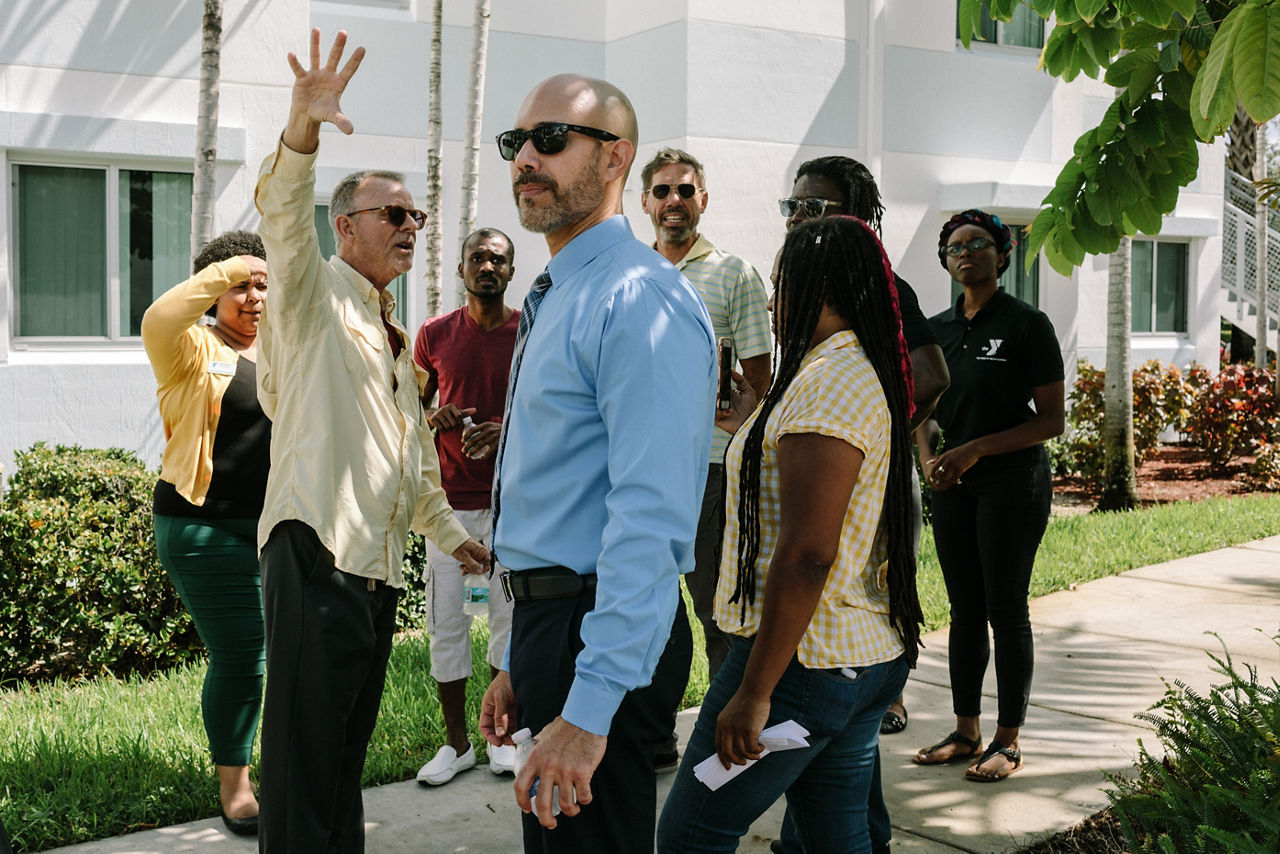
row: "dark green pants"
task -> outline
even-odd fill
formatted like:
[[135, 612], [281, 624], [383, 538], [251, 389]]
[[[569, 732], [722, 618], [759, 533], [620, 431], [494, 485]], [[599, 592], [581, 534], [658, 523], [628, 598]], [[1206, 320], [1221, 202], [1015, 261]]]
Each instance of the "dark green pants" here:
[[154, 521], [157, 549], [162, 564], [191, 615], [209, 655], [201, 702], [203, 719], [214, 764], [229, 766], [248, 765], [261, 709], [265, 653], [261, 585], [256, 542], [257, 519], [214, 520], [156, 515]]

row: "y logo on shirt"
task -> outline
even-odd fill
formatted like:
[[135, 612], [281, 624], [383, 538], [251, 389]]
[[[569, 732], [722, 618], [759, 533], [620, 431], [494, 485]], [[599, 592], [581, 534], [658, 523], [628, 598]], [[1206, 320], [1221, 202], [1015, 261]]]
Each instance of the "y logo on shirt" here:
[[1007, 361], [1006, 357], [1000, 354], [999, 351], [1004, 339], [991, 338], [988, 345], [979, 348], [980, 355], [976, 358], [980, 360], [1003, 361]]

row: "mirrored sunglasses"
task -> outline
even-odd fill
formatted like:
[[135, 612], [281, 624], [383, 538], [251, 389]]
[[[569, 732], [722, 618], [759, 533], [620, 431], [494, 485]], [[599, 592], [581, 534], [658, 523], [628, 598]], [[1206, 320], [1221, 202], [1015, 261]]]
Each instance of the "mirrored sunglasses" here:
[[962, 243], [958, 242], [947, 245], [944, 250], [947, 255], [954, 257], [958, 257], [965, 249], [974, 255], [990, 246], [994, 246], [994, 241], [988, 238], [980, 237], [966, 243]]
[[797, 199], [792, 197], [778, 200], [779, 210], [784, 217], [789, 219], [796, 215], [797, 211], [802, 211], [806, 218], [817, 218], [822, 217], [828, 207], [842, 208], [841, 202], [820, 198]]
[[377, 212], [385, 215], [389, 222], [396, 227], [400, 227], [404, 222], [406, 216], [410, 217], [419, 229], [425, 226], [426, 215], [423, 211], [416, 209], [407, 209], [398, 205], [388, 205], [380, 207], [351, 211], [345, 215], [350, 216], [368, 212]]
[[566, 123], [546, 123], [529, 130], [512, 129], [500, 133], [495, 137], [501, 158], [507, 161], [513, 161], [527, 140], [532, 140], [535, 150], [542, 155], [558, 154], [567, 146], [568, 132], [573, 131], [603, 141], [614, 141], [621, 138], [611, 132], [589, 127]]
[[687, 183], [679, 184], [655, 184], [648, 191], [656, 200], [663, 200], [674, 190], [682, 199], [691, 199], [700, 189], [693, 184]]

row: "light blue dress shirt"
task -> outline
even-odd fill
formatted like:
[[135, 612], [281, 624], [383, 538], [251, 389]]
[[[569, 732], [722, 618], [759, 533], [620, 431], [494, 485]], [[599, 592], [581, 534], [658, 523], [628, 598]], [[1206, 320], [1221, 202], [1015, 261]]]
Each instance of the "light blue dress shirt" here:
[[517, 386], [504, 425], [508, 432], [500, 472], [501, 510], [493, 540], [500, 562], [511, 571], [558, 566], [597, 576], [595, 609], [581, 622], [582, 649], [575, 662], [575, 677], [561, 715], [567, 722], [604, 736], [625, 693], [648, 684], [669, 636], [677, 603], [679, 574], [693, 569], [693, 548], [708, 460], [716, 377], [713, 333], [705, 307], [689, 282], [657, 252], [635, 239], [624, 216], [615, 216], [577, 236], [549, 261], [552, 284], [541, 304], [523, 353]]

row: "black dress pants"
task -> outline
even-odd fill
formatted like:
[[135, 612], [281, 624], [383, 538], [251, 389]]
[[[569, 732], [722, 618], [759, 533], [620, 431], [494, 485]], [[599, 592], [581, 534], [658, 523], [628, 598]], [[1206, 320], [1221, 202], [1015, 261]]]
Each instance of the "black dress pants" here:
[[[688, 672], [688, 658], [680, 655], [680, 645], [668, 643], [657, 665], [650, 685], [627, 693], [611, 723], [605, 754], [591, 780], [592, 801], [574, 817], [558, 816], [555, 830], [544, 829], [532, 814], [522, 816], [525, 854], [653, 854], [656, 822], [656, 794], [652, 747], [666, 735], [674, 691], [682, 692]], [[528, 727], [535, 735], [561, 713], [574, 677], [574, 660], [583, 647], [579, 632], [583, 617], [595, 607], [595, 588], [576, 597], [515, 602], [510, 640], [510, 674], [516, 701], [516, 727]], [[677, 622], [685, 614], [682, 600], [678, 605]]]
[[364, 850], [363, 808], [360, 784], [368, 742], [376, 723], [396, 621], [397, 590], [386, 585], [339, 571], [312, 528], [296, 520], [277, 524], [261, 554], [267, 658], [267, 675], [261, 732], [259, 851], [354, 854]]
[[1034, 655], [1028, 604], [1029, 583], [1038, 547], [1046, 528], [1050, 510], [1051, 486], [1047, 457], [1042, 445], [1019, 452], [982, 459], [963, 475], [962, 482], [932, 496], [932, 516], [935, 544], [951, 606], [949, 637], [949, 666], [955, 715], [968, 717], [980, 715], [982, 683], [990, 657], [989, 624], [994, 638], [999, 726], [1022, 727], [1029, 701]]

